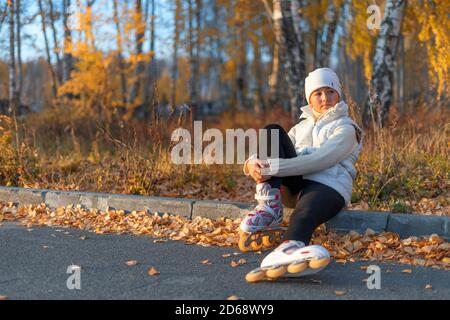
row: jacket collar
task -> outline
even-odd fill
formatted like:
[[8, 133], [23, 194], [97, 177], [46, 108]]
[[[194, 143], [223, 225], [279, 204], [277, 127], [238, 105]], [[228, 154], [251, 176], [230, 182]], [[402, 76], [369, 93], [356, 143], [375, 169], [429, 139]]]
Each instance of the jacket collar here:
[[[335, 120], [339, 118], [344, 116], [348, 116], [348, 107], [345, 101], [340, 101], [333, 107], [329, 109], [324, 113], [317, 119], [316, 125], [323, 125]], [[309, 119], [313, 122], [315, 121], [314, 118], [312, 108], [310, 105], [308, 105], [301, 108], [302, 113], [301, 118], [305, 118]]]

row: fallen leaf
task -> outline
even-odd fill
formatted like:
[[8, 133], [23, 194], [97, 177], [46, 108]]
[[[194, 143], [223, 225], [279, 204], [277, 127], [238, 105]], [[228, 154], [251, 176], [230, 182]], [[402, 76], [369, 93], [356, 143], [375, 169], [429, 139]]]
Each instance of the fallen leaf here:
[[346, 291], [341, 291], [337, 290], [339, 291], [334, 291], [335, 295], [340, 296], [347, 294], [346, 293]]
[[227, 300], [240, 300], [240, 298], [239, 297], [235, 295], [232, 295], [228, 297]]
[[154, 243], [162, 243], [167, 242], [167, 239], [157, 239], [152, 242]]
[[425, 287], [425, 289], [432, 289], [433, 288], [431, 284], [427, 284]]
[[412, 270], [410, 269], [405, 269], [400, 272], [404, 273], [412, 273]]
[[226, 257], [224, 258], [229, 257], [232, 255], [230, 254], [223, 254], [222, 257]]
[[80, 236], [79, 239], [81, 240], [85, 240], [88, 238], [85, 236]]
[[212, 263], [207, 259], [200, 262], [203, 264], [208, 264], [208, 265]]
[[5, 296], [0, 295], [0, 300], [8, 300], [8, 298], [9, 297]]
[[370, 228], [367, 228], [364, 235], [367, 236], [371, 236], [376, 234], [376, 232]]
[[129, 266], [133, 266], [137, 265], [138, 262], [135, 260], [129, 260], [131, 261], [127, 261], [126, 264]]
[[156, 268], [152, 267], [148, 270], [148, 275], [152, 276], [159, 275], [160, 273]]
[[440, 236], [436, 234], [432, 234], [431, 236], [430, 234], [429, 241], [434, 244], [439, 244], [444, 242], [444, 241]]
[[444, 257], [442, 260], [443, 263], [450, 264], [450, 257]]

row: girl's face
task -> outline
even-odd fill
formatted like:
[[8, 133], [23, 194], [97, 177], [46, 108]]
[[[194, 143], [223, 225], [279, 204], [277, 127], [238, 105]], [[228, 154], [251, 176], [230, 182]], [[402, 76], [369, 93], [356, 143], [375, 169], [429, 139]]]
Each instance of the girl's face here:
[[315, 111], [322, 113], [334, 106], [339, 102], [340, 97], [337, 91], [329, 87], [324, 87], [317, 89], [311, 94], [310, 99], [310, 104]]

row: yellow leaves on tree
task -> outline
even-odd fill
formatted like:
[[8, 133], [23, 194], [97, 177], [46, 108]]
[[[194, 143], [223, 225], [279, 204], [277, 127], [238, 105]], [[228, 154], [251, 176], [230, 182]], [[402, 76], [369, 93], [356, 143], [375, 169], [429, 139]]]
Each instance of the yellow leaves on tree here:
[[364, 75], [367, 80], [371, 79], [372, 71], [372, 60], [376, 38], [378, 34], [378, 30], [369, 30], [367, 26], [367, 20], [369, 16], [367, 13], [367, 9], [369, 5], [373, 4], [372, 1], [366, 1], [352, 0], [350, 8], [353, 19], [350, 20], [349, 25], [349, 37], [347, 42], [346, 40], [346, 51], [352, 59], [356, 59], [358, 57], [362, 57], [364, 65]]
[[449, 81], [450, 53], [449, 49], [450, 47], [450, 21], [448, 18], [448, 13], [450, 9], [450, 3], [447, 1], [426, 1], [413, 7], [413, 9], [420, 27], [420, 31], [417, 38], [426, 45], [428, 56], [429, 68], [428, 68], [431, 81], [438, 86], [438, 94], [443, 94], [445, 89], [445, 83]]
[[[113, 107], [121, 104], [119, 95], [121, 91], [119, 77], [123, 73], [128, 83], [128, 88], [137, 80], [134, 71], [138, 64], [149, 61], [152, 53], [139, 53], [135, 52], [136, 34], [144, 32], [146, 27], [141, 15], [126, 6], [130, 4], [121, 4], [122, 6], [119, 11], [118, 21], [120, 25], [120, 31], [119, 35], [122, 43], [122, 48], [114, 50], [101, 50], [102, 46], [113, 42], [117, 35], [113, 33], [103, 33], [97, 38], [96, 30], [100, 30], [110, 24], [113, 17], [105, 15], [97, 15], [93, 13], [93, 7], [81, 6], [77, 15], [77, 36], [72, 36], [72, 44], [66, 47], [66, 53], [70, 53], [76, 61], [69, 80], [58, 89], [58, 96], [67, 104], [86, 110], [100, 112], [110, 116]], [[124, 70], [121, 70], [118, 61], [119, 53], [123, 60]], [[98, 4], [94, 11], [102, 12], [101, 4]], [[145, 41], [143, 36], [141, 42]]]

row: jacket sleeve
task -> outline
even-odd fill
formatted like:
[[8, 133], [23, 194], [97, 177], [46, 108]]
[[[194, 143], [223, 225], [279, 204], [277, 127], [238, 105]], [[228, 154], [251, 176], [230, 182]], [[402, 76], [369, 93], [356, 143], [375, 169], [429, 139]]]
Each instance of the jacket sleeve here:
[[331, 136], [318, 148], [312, 154], [302, 155], [298, 155], [297, 157], [288, 159], [271, 159], [267, 160], [270, 166], [267, 170], [264, 170], [262, 174], [267, 175], [281, 177], [299, 175], [306, 175], [322, 171], [335, 165], [343, 160], [350, 155], [353, 150], [357, 145], [355, 130], [352, 125], [344, 125], [335, 129]]

